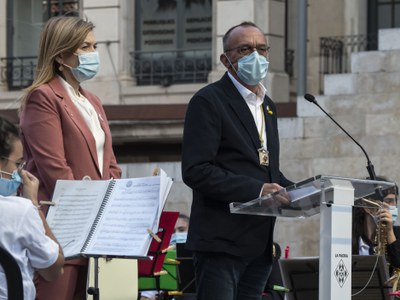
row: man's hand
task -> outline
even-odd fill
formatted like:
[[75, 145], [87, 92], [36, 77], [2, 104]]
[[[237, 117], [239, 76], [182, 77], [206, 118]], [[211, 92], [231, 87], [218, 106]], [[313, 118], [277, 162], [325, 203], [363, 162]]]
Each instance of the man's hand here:
[[[274, 204], [277, 207], [286, 206], [290, 204], [290, 200], [289, 195], [285, 192], [281, 191], [283, 192], [278, 194], [272, 197]], [[274, 183], [265, 183], [263, 186], [262, 192], [262, 196], [263, 196], [274, 193], [278, 191], [283, 189], [283, 187], [278, 184]]]
[[265, 183], [262, 188], [262, 191], [261, 196], [266, 196], [264, 195], [270, 194], [276, 192], [281, 189], [283, 188], [283, 187], [276, 183]]

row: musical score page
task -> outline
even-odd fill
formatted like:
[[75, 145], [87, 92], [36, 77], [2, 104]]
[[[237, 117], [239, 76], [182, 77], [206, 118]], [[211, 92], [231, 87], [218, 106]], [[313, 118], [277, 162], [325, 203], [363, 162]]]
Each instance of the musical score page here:
[[58, 180], [56, 186], [53, 197], [54, 206], [50, 207], [47, 218], [50, 227], [63, 249], [66, 260], [82, 255], [92, 255], [121, 257], [125, 256], [134, 257], [146, 257], [152, 238], [146, 230], [151, 229], [155, 234], [158, 230], [159, 218], [172, 184], [172, 180], [163, 170], [159, 176], [152, 176], [140, 178], [119, 179], [106, 181], [98, 180], [89, 181], [85, 180]]
[[66, 258], [78, 257], [86, 240], [95, 218], [99, 210], [110, 181], [98, 181], [58, 180], [52, 200], [56, 206], [51, 206], [46, 217], [48, 223], [58, 241], [62, 247]]
[[151, 229], [155, 233], [157, 229], [154, 225], [159, 206], [160, 176], [153, 176], [151, 177], [141, 178], [121, 179], [116, 181], [110, 199], [105, 208], [105, 212], [102, 216], [98, 224], [88, 248], [85, 252], [92, 255], [104, 253], [113, 256], [147, 256], [147, 252], [151, 241], [151, 237], [146, 230]]

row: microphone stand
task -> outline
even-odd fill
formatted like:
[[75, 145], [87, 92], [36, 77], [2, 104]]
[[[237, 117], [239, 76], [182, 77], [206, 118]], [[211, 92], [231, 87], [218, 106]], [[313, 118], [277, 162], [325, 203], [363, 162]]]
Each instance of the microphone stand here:
[[370, 180], [377, 180], [373, 165], [369, 158], [369, 157], [365, 150], [344, 128], [331, 117], [329, 113], [328, 113], [319, 105], [314, 96], [310, 94], [307, 94], [303, 97], [309, 102], [313, 103], [321, 109], [325, 114], [326, 115], [350, 138], [360, 147], [364, 154], [367, 160], [367, 166], [366, 166], [369, 176]]

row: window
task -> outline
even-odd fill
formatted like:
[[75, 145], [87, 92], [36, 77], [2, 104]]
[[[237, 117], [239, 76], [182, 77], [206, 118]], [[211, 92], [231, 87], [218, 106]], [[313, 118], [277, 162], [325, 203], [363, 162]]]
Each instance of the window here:
[[135, 10], [135, 50], [132, 54], [132, 75], [136, 78], [138, 85], [162, 85], [167, 86], [174, 83], [183, 83], [206, 82], [208, 74], [211, 69], [211, 49], [212, 33], [211, 0], [137, 0]]
[[8, 90], [18, 90], [27, 87], [32, 83], [37, 59], [37, 50], [39, 42], [40, 34], [44, 24], [50, 17], [67, 14], [72, 15], [78, 15], [79, 5], [79, 0], [72, 1], [54, 0], [7, 0], [7, 28], [6, 49], [7, 57], [0, 60], [0, 64], [1, 80], [7, 82]]
[[43, 20], [44, 22], [48, 20], [50, 18], [56, 16], [64, 15], [68, 15], [79, 16], [79, 0], [72, 1], [70, 0], [43, 0], [42, 3]]
[[377, 7], [377, 11], [378, 15], [377, 17], [378, 29], [389, 28], [393, 28], [400, 27], [400, 0], [378, 0]]
[[374, 50], [377, 49], [377, 35], [379, 29], [392, 28], [396, 28], [400, 27], [400, 0], [368, 0], [368, 16], [367, 29], [369, 37], [374, 40], [371, 47], [367, 48], [370, 50]]

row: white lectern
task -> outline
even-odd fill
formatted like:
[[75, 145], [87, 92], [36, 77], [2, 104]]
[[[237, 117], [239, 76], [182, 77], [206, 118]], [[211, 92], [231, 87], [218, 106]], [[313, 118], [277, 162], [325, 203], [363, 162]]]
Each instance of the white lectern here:
[[320, 213], [320, 253], [319, 276], [319, 299], [324, 300], [351, 299], [351, 279], [352, 255], [351, 251], [352, 235], [352, 206], [366, 206], [359, 199], [377, 193], [394, 186], [396, 183], [389, 182], [357, 179], [332, 176], [318, 175], [269, 195], [244, 203], [230, 203], [230, 213], [275, 216], [280, 217], [305, 218]]

